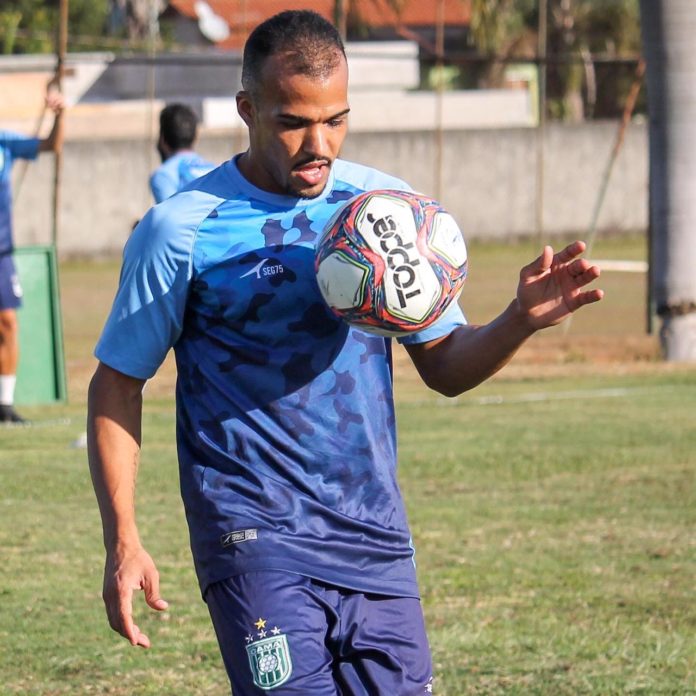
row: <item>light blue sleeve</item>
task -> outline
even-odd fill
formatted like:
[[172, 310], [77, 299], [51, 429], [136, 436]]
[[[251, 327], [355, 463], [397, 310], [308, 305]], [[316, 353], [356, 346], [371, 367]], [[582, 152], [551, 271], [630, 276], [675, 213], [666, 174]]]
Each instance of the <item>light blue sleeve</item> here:
[[412, 187], [402, 180], [393, 176], [367, 166], [341, 159], [337, 159], [334, 164], [335, 175], [337, 180], [345, 181], [363, 191], [381, 189], [393, 189], [407, 191], [413, 191]]
[[458, 301], [453, 301], [440, 318], [433, 324], [425, 330], [404, 336], [398, 337], [397, 341], [402, 344], [409, 345], [423, 343], [440, 338], [447, 335], [459, 326], [466, 325], [467, 322]]
[[119, 285], [111, 311], [95, 350], [95, 356], [102, 362], [116, 370], [132, 377], [147, 379], [153, 376], [169, 351], [181, 334], [189, 285], [192, 275], [192, 254], [199, 223], [219, 204], [219, 199], [209, 196], [199, 196], [193, 192], [179, 195], [151, 209], [134, 230], [124, 249], [124, 255]]
[[171, 197], [178, 189], [178, 183], [166, 168], [161, 167], [154, 171], [150, 178], [150, 186], [155, 202], [159, 203]]
[[8, 150], [13, 159], [20, 158], [22, 159], [33, 160], [38, 156], [40, 143], [38, 138], [29, 137], [9, 131], [2, 131], [0, 134], [0, 144]]

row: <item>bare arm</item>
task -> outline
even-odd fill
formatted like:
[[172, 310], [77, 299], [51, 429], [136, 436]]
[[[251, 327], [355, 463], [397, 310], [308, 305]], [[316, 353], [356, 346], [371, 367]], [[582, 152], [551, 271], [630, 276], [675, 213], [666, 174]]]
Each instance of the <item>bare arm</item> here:
[[513, 301], [501, 315], [487, 325], [479, 326], [469, 325], [461, 326], [442, 339], [423, 344], [407, 345], [406, 349], [424, 381], [429, 387], [447, 396], [455, 396], [478, 385], [506, 365], [526, 339], [534, 333], [529, 327]]
[[140, 589], [144, 590], [147, 604], [153, 609], [162, 610], [167, 608], [167, 603], [159, 596], [159, 576], [154, 563], [141, 544], [135, 520], [134, 496], [141, 437], [142, 391], [144, 381], [127, 376], [100, 363], [90, 384], [88, 402], [88, 449], [90, 472], [101, 515], [106, 558], [104, 576], [103, 597], [110, 626], [130, 641], [132, 645], [150, 647], [150, 640], [133, 621], [132, 612], [133, 591]]
[[550, 247], [545, 247], [541, 255], [521, 270], [516, 298], [498, 317], [488, 324], [481, 326], [461, 326], [447, 336], [427, 343], [406, 346], [412, 360], [427, 385], [446, 396], [455, 396], [476, 386], [506, 365], [524, 342], [538, 330], [560, 323], [582, 306], [602, 300], [603, 292], [597, 289], [583, 290], [586, 285], [599, 277], [601, 271], [586, 260], [578, 257], [585, 249], [584, 242], [574, 242], [555, 255]]
[[64, 111], [65, 103], [62, 94], [55, 88], [49, 86], [46, 97], [46, 108], [52, 110], [54, 114], [54, 120], [52, 130], [46, 138], [39, 140], [39, 152], [60, 152], [63, 144], [64, 126]]

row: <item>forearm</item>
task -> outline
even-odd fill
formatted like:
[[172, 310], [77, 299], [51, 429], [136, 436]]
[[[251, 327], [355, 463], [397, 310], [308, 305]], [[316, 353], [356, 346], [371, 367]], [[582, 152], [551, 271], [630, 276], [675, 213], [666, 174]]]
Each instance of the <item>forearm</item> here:
[[52, 129], [48, 136], [40, 141], [39, 148], [40, 152], [58, 152], [62, 149], [63, 139], [63, 112], [56, 114]]
[[134, 496], [141, 437], [142, 383], [119, 375], [101, 364], [90, 385], [88, 404], [88, 449], [90, 472], [102, 519], [104, 542], [108, 552], [120, 547], [132, 547], [140, 544], [135, 521]]
[[520, 311], [516, 299], [495, 319], [486, 325], [478, 326], [467, 325], [460, 327], [443, 339], [425, 344], [406, 347], [422, 378], [429, 387], [447, 396], [455, 396], [473, 388], [497, 372], [508, 363], [520, 347], [534, 332], [526, 315]]

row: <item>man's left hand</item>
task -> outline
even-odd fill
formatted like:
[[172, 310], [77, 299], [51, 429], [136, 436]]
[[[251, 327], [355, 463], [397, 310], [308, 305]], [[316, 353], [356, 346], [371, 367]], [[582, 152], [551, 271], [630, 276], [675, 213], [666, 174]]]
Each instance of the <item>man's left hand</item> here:
[[531, 328], [535, 330], [557, 325], [582, 306], [602, 300], [604, 292], [600, 289], [582, 290], [600, 276], [600, 269], [586, 259], [578, 257], [585, 251], [586, 245], [581, 241], [575, 241], [554, 255], [552, 246], [545, 246], [540, 256], [521, 270], [517, 294], [517, 299], [520, 309], [527, 317]]

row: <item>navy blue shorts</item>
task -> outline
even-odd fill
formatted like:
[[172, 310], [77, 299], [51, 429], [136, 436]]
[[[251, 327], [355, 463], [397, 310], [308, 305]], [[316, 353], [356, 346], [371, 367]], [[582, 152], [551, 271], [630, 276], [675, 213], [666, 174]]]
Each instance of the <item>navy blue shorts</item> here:
[[336, 587], [300, 575], [277, 571], [260, 571], [233, 577], [209, 586], [205, 597], [235, 696], [256, 696], [273, 692], [274, 696], [420, 696], [433, 693], [431, 657], [419, 599], [368, 594]]
[[16, 309], [21, 306], [22, 290], [17, 273], [13, 258], [11, 254], [0, 255], [0, 310], [12, 309]]

